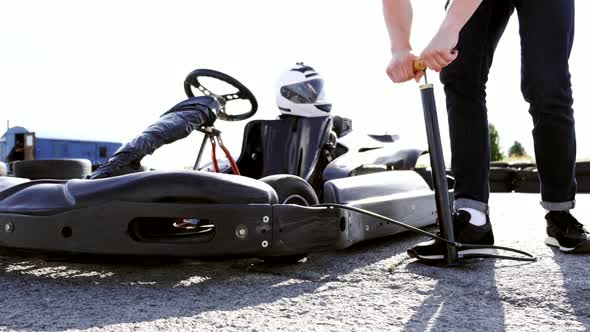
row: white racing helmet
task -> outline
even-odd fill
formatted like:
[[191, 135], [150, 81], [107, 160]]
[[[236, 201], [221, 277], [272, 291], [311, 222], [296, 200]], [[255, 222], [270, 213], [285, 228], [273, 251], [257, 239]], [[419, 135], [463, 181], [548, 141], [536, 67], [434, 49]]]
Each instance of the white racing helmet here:
[[276, 99], [277, 105], [282, 114], [305, 117], [325, 117], [330, 115], [332, 105], [325, 100], [324, 80], [313, 68], [302, 63], [297, 63], [296, 65], [283, 73], [279, 78], [276, 91]]

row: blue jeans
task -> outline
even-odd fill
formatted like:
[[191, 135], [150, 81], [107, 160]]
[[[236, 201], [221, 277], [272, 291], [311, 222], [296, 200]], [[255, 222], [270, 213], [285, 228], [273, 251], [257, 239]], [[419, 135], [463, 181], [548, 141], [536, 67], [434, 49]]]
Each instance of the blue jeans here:
[[[441, 72], [441, 80], [445, 87], [452, 157], [451, 165], [456, 180], [455, 189], [455, 208], [470, 207], [487, 213], [489, 193], [490, 145], [488, 126], [485, 88], [495, 49], [512, 13], [516, 10], [519, 18], [521, 45], [521, 88], [524, 98], [529, 104], [534, 127], [533, 133], [536, 161], [541, 184], [542, 206], [548, 210], [567, 210], [574, 207], [576, 189], [575, 172], [576, 144], [573, 111], [572, 106], [573, 102], [568, 61], [574, 38], [574, 0], [484, 0], [474, 15], [461, 31], [457, 48], [459, 52], [458, 58]], [[508, 109], [495, 111], [512, 112]]]

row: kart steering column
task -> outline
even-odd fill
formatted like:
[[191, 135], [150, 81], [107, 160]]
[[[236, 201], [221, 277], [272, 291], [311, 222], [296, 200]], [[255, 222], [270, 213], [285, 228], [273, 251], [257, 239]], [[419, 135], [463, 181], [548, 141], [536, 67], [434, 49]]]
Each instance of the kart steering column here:
[[424, 71], [425, 84], [421, 85], [420, 89], [425, 121], [426, 129], [432, 172], [433, 184], [435, 195], [438, 223], [442, 237], [448, 240], [446, 247], [445, 260], [447, 265], [453, 266], [458, 264], [458, 259], [457, 248], [451, 244], [455, 242], [451, 211], [452, 211], [446, 174], [446, 169], [443, 154], [438, 123], [436, 106], [433, 88], [433, 85], [428, 83], [426, 79], [426, 71], [427, 67], [423, 61], [418, 60], [414, 62], [414, 72]]
[[203, 127], [197, 130], [204, 133], [204, 137], [200, 148], [194, 165], [193, 170], [197, 170], [204, 151], [205, 145], [207, 140], [209, 140], [211, 144], [212, 148], [212, 161], [215, 173], [219, 173], [220, 171], [216, 154], [216, 148], [218, 144], [220, 146], [229, 162], [233, 172], [236, 175], [240, 175], [239, 169], [235, 160], [232, 156], [230, 152], [224, 144], [221, 138], [221, 131], [211, 126], [207, 127]]

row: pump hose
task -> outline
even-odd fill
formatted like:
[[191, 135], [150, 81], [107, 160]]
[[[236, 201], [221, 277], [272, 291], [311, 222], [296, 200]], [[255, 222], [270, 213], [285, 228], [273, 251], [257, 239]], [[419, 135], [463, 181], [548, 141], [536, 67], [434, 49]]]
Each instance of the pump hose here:
[[470, 259], [475, 258], [496, 258], [509, 260], [533, 262], [537, 260], [534, 256], [524, 251], [508, 247], [489, 245], [465, 244], [449, 241], [446, 239], [437, 235], [398, 221], [378, 214], [370, 211], [345, 205], [332, 203], [325, 203], [317, 205], [313, 207], [320, 207], [337, 208], [351, 211], [366, 215], [385, 222], [399, 226], [413, 232], [418, 233], [439, 241], [442, 241], [458, 248], [465, 249], [494, 249], [512, 252], [525, 256], [526, 257], [522, 257], [487, 254], [467, 254], [462, 257]]

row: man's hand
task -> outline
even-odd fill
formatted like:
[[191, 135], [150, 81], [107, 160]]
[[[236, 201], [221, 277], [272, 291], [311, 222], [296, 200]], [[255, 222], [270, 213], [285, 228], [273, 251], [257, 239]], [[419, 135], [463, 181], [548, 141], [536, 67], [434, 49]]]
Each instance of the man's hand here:
[[438, 32], [420, 55], [420, 58], [426, 63], [427, 67], [438, 72], [455, 60], [459, 56], [458, 52], [454, 49], [457, 45], [459, 37], [459, 33], [481, 4], [483, 0], [453, 0], [450, 4], [447, 14]]
[[392, 52], [392, 57], [386, 71], [389, 77], [392, 81], [396, 83], [400, 83], [405, 82], [411, 79], [416, 79], [416, 81], [419, 81], [423, 74], [422, 72], [416, 73], [414, 71], [413, 64], [417, 57], [411, 53], [409, 49], [397, 51]]
[[458, 32], [441, 29], [434, 37], [429, 44], [420, 55], [420, 59], [424, 61], [428, 68], [439, 72], [456, 59], [458, 55], [458, 51], [454, 50], [458, 42], [459, 33]]

